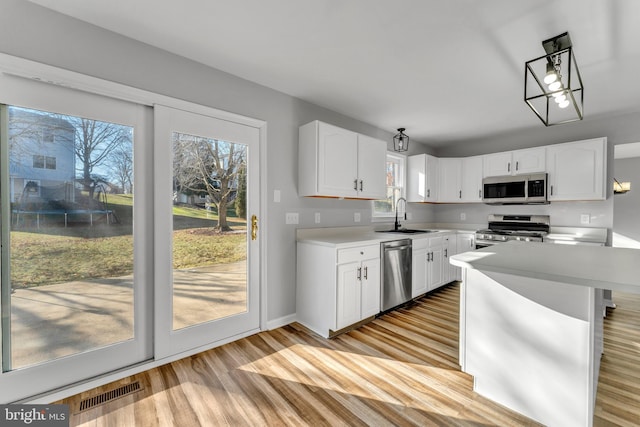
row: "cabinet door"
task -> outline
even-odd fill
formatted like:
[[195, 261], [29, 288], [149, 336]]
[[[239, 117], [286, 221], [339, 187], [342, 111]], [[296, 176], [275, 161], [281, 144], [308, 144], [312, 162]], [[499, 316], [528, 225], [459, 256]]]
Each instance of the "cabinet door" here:
[[407, 157], [407, 202], [425, 202], [427, 195], [426, 159], [426, 154], [420, 154]]
[[[357, 193], [356, 189], [358, 156], [358, 135], [353, 132], [320, 122], [318, 129], [318, 193], [324, 195], [350, 197], [356, 197]], [[383, 165], [380, 171], [384, 171]]]
[[462, 158], [462, 166], [461, 170], [462, 174], [462, 201], [467, 202], [482, 202], [482, 174], [483, 160], [481, 156], [473, 156], [473, 157]]
[[546, 149], [545, 147], [536, 148], [513, 151], [512, 167], [512, 171], [516, 174], [541, 173], [546, 172]]
[[381, 310], [381, 289], [380, 266], [380, 259], [371, 259], [369, 260], [363, 261], [362, 266], [361, 313], [360, 320], [378, 314]]
[[439, 189], [438, 200], [441, 202], [461, 202], [461, 170], [462, 158], [441, 158], [439, 161]]
[[430, 247], [429, 252], [431, 253], [430, 260], [428, 267], [428, 290], [430, 291], [438, 287], [443, 284], [443, 246], [431, 248]]
[[547, 157], [549, 188], [549, 201], [586, 200], [604, 200], [606, 196], [605, 186], [606, 180], [606, 138], [595, 139], [555, 145], [547, 147]]
[[408, 157], [407, 168], [407, 202], [434, 202], [438, 200], [438, 159], [434, 156], [423, 154]]
[[447, 247], [445, 247], [444, 262], [443, 270], [448, 270], [445, 278], [444, 283], [449, 283], [459, 279], [457, 279], [460, 268], [455, 266], [450, 263], [450, 257], [458, 253], [457, 248], [457, 242], [456, 235], [452, 235], [448, 237]]
[[386, 158], [386, 142], [363, 135], [358, 135], [358, 158], [357, 162], [358, 198], [379, 199], [384, 199], [386, 196], [386, 178], [385, 174]]
[[359, 280], [361, 268], [361, 262], [351, 262], [353, 263], [342, 264], [338, 265], [337, 270], [338, 277], [337, 281], [336, 322], [336, 330], [338, 330], [355, 323], [361, 320], [361, 281]]
[[427, 247], [421, 247], [423, 248], [413, 249], [412, 254], [412, 298], [416, 298], [420, 295], [424, 294], [428, 291], [427, 280], [428, 263], [427, 260]]
[[512, 172], [512, 168], [511, 164], [512, 160], [512, 152], [502, 152], [500, 153], [496, 153], [483, 156], [483, 177], [495, 176], [510, 175]]

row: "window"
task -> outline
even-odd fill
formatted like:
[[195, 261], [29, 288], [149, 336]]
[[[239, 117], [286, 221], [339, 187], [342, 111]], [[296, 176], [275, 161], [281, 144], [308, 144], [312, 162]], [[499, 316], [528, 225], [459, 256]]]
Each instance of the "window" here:
[[405, 191], [405, 158], [406, 157], [388, 152], [386, 164], [386, 199], [373, 201], [373, 207], [372, 218], [390, 218], [395, 216], [395, 209], [397, 202], [400, 197], [404, 197]]
[[39, 155], [33, 155], [33, 168], [44, 169], [51, 169], [56, 170], [56, 157]]

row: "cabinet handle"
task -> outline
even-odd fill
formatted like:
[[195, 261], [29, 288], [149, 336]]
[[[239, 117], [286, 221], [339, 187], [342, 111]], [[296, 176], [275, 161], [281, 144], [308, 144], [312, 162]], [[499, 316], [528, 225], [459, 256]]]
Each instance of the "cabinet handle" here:
[[550, 195], [553, 195], [553, 185], [551, 185], [550, 188]]
[[354, 190], [358, 191], [356, 190], [358, 190], [357, 185], [358, 181], [356, 178], [354, 181]]
[[517, 160], [516, 165], [516, 171], [520, 170], [519, 169], [519, 163]]
[[460, 189], [459, 191], [459, 197], [461, 200], [461, 193], [462, 193]]
[[365, 266], [364, 269], [364, 279], [367, 280], [368, 278], [368, 267]]
[[478, 190], [479, 195], [478, 198], [481, 199], [482, 198], [481, 193], [482, 190]]
[[427, 255], [427, 260], [428, 262], [433, 260], [433, 254], [432, 252], [428, 252]]
[[360, 191], [363, 191], [363, 180], [360, 180]]
[[444, 252], [444, 256], [445, 258], [448, 257], [448, 252], [447, 251], [449, 250], [445, 249]]
[[427, 197], [430, 197], [430, 189], [427, 189]]
[[362, 269], [360, 266], [357, 270], [357, 279], [360, 280], [362, 279]]
[[510, 172], [510, 167], [511, 163], [509, 161], [508, 166], [508, 167], [507, 171]]

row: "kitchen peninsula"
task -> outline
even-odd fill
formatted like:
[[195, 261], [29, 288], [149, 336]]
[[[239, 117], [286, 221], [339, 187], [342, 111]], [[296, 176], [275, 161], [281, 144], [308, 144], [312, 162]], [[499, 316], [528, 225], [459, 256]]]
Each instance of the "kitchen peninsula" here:
[[640, 286], [637, 272], [640, 261], [640, 250], [593, 246], [550, 245], [541, 243], [525, 243], [514, 241], [452, 256], [451, 264], [463, 268], [460, 315], [460, 363], [463, 371], [474, 376], [474, 391], [546, 425], [555, 426], [592, 426], [599, 367], [603, 346], [603, 289], [640, 293]]

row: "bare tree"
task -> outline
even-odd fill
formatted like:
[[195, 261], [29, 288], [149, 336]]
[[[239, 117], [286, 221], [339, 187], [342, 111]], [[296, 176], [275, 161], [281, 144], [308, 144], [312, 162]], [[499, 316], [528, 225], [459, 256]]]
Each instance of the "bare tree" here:
[[219, 219], [215, 230], [222, 231], [231, 231], [227, 221], [227, 208], [237, 190], [237, 176], [241, 167], [246, 161], [246, 147], [241, 145], [222, 141], [175, 133], [173, 142], [174, 148], [174, 176], [176, 191], [188, 194], [206, 194], [216, 206]]
[[118, 183], [124, 194], [129, 194], [133, 193], [133, 159], [131, 147], [131, 144], [124, 143], [114, 149], [110, 157], [109, 164], [111, 171], [111, 178], [118, 182]]
[[94, 169], [97, 166], [102, 165], [106, 158], [115, 150], [125, 144], [131, 144], [132, 138], [132, 128], [117, 124], [76, 117], [67, 116], [67, 120], [71, 121], [76, 129], [75, 151], [77, 159], [80, 161], [81, 181], [85, 190], [89, 192], [89, 196], [93, 198], [94, 182], [92, 178]]

